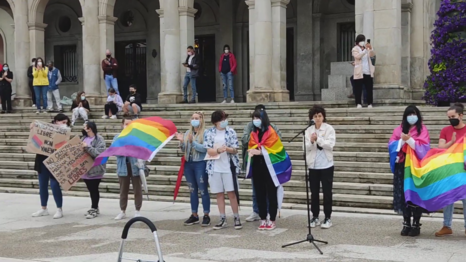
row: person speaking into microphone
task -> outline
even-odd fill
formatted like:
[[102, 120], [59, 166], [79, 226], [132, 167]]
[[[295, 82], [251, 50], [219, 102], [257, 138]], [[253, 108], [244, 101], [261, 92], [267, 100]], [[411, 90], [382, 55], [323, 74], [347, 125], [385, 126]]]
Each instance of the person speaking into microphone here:
[[[332, 126], [326, 123], [326, 111], [322, 106], [316, 105], [309, 110], [309, 115], [310, 125], [305, 132], [306, 158], [309, 170], [309, 179], [311, 195], [311, 206], [312, 218], [309, 226], [313, 228], [320, 225], [324, 229], [329, 229], [332, 225], [331, 219], [332, 207], [332, 194], [334, 171], [333, 150], [336, 140], [335, 130]], [[320, 209], [319, 200], [320, 184], [322, 183], [324, 211], [325, 218], [321, 224], [319, 217]]]

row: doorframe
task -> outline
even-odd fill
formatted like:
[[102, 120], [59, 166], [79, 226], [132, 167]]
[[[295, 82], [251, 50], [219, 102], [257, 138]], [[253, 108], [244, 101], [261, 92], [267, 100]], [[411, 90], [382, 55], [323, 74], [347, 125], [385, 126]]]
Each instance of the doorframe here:
[[[218, 65], [217, 53], [218, 47], [217, 38], [217, 34], [195, 34], [194, 39], [194, 41], [199, 38], [206, 37], [212, 37], [214, 38], [215, 48], [214, 58], [215, 66], [214, 68], [216, 73], [217, 71]], [[219, 101], [218, 95], [220, 91], [222, 102], [223, 100], [223, 89], [219, 91], [219, 80], [221, 84], [221, 78], [218, 73], [215, 74], [215, 97], [213, 101], [205, 102], [202, 103], [215, 103], [219, 102]], [[202, 62], [204, 65], [204, 60]], [[221, 85], [220, 84], [220, 89], [221, 87]], [[202, 69], [205, 70], [205, 68]]]
[[[221, 44], [219, 40], [220, 38], [220, 26], [218, 25], [214, 25], [212, 26], [201, 26], [195, 27], [195, 32], [193, 41], [198, 37], [203, 37], [214, 36], [215, 38], [215, 67], [218, 68], [219, 57], [218, 54], [221, 54], [223, 48], [223, 44]], [[222, 82], [219, 74], [214, 74], [216, 75], [215, 79], [216, 87], [216, 98], [214, 102], [219, 102], [223, 101], [223, 95]], [[237, 89], [235, 83], [235, 97], [236, 95]], [[193, 45], [194, 47], [194, 42]]]

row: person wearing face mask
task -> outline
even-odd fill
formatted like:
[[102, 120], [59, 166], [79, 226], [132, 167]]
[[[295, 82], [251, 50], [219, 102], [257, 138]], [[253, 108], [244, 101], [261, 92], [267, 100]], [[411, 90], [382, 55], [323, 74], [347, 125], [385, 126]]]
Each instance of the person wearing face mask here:
[[[315, 105], [309, 111], [309, 120], [316, 124], [310, 126], [305, 132], [306, 158], [309, 170], [309, 180], [311, 195], [311, 210], [313, 217], [310, 222], [309, 226], [313, 228], [320, 225], [324, 229], [329, 229], [332, 225], [331, 217], [332, 211], [333, 186], [334, 170], [333, 149], [336, 142], [336, 137], [334, 128], [330, 125], [326, 123], [326, 110], [321, 106]], [[325, 218], [322, 224], [319, 219], [320, 207], [319, 201], [320, 185], [322, 185], [324, 213]]]
[[[85, 183], [88, 189], [90, 195], [91, 201], [91, 209], [86, 212], [85, 216], [87, 219], [91, 219], [95, 218], [100, 214], [99, 205], [100, 197], [99, 186], [102, 179], [106, 171], [106, 164], [102, 164], [104, 165], [95, 166], [90, 169], [88, 173], [83, 175], [81, 178]], [[98, 134], [97, 128], [95, 122], [86, 122], [82, 131], [83, 136], [81, 140], [82, 142], [81, 144], [85, 151], [94, 159], [106, 150], [106, 143], [103, 137]]]
[[118, 64], [117, 60], [113, 57], [111, 51], [107, 49], [106, 52], [106, 58], [102, 60], [101, 65], [103, 72], [103, 76], [105, 81], [106, 87], [108, 92], [110, 88], [112, 88], [117, 92], [115, 93], [119, 94], [117, 76], [118, 68]]
[[130, 114], [137, 116], [141, 111], [142, 109], [142, 102], [140, 94], [137, 91], [136, 85], [132, 84], [134, 85], [130, 85], [129, 89], [130, 93], [127, 97], [124, 104], [123, 109], [124, 115], [127, 116]]
[[221, 110], [216, 110], [211, 117], [211, 123], [215, 126], [205, 131], [204, 139], [204, 146], [207, 150], [209, 157], [214, 159], [207, 161], [206, 170], [209, 176], [209, 183], [212, 194], [216, 194], [217, 203], [220, 215], [220, 222], [214, 226], [215, 231], [226, 227], [227, 223], [225, 212], [225, 200], [224, 193], [226, 190], [234, 216], [234, 226], [237, 230], [242, 229], [242, 225], [240, 219], [238, 211], [239, 202], [237, 173], [239, 175], [240, 167], [238, 152], [238, 140], [236, 132], [228, 126], [228, 115]]
[[74, 126], [76, 120], [80, 117], [86, 122], [88, 121], [88, 113], [90, 112], [90, 108], [89, 103], [86, 98], [86, 94], [84, 91], [80, 91], [79, 93], [78, 91], [76, 98], [73, 102], [71, 107], [72, 115], [72, 121], [71, 125]]
[[[36, 107], [37, 109], [36, 113], [41, 113], [43, 109], [46, 114], [47, 104], [47, 94], [49, 86], [49, 82], [48, 73], [49, 69], [45, 64], [43, 59], [40, 57], [38, 57], [33, 68], [33, 72], [32, 74], [34, 79], [33, 80], [34, 91], [36, 96]], [[41, 99], [42, 101], [42, 108], [41, 105]]]
[[12, 88], [11, 84], [13, 80], [13, 73], [10, 69], [8, 63], [4, 63], [3, 68], [0, 72], [0, 89], [1, 105], [2, 109], [1, 114], [8, 113], [12, 113], [12, 104], [11, 98], [12, 92]]
[[358, 35], [356, 38], [356, 44], [352, 50], [352, 54], [354, 58], [354, 73], [353, 77], [355, 86], [355, 101], [358, 108], [362, 108], [362, 104], [361, 97], [363, 89], [363, 85], [366, 89], [367, 93], [367, 100], [368, 108], [372, 108], [373, 100], [373, 80], [375, 69], [370, 58], [376, 55], [370, 43], [365, 43], [366, 39], [364, 35]]
[[[439, 148], [446, 149], [450, 148], [453, 144], [462, 139], [466, 137], [466, 125], [463, 120], [464, 114], [464, 105], [460, 103], [457, 103], [450, 107], [447, 112], [447, 115], [449, 119], [450, 125], [442, 129], [440, 135], [439, 144]], [[435, 236], [439, 237], [441, 236], [450, 235], [453, 233], [452, 228], [452, 222], [454, 209], [454, 205], [452, 204], [444, 207], [443, 212], [444, 220], [442, 229], [435, 233]], [[462, 200], [463, 206], [464, 222], [465, 229], [466, 227], [466, 199]]]
[[406, 202], [404, 193], [405, 167], [406, 154], [408, 146], [412, 148], [419, 159], [422, 160], [430, 149], [430, 139], [428, 130], [422, 122], [422, 118], [421, 113], [416, 106], [410, 105], [405, 110], [403, 116], [401, 125], [395, 128], [389, 142], [388, 146], [390, 158], [390, 165], [393, 175], [393, 207], [395, 212], [403, 215], [403, 227], [401, 233], [402, 236], [418, 236], [420, 233], [420, 221], [422, 214], [427, 212], [422, 208], [410, 202]]
[[191, 45], [187, 49], [187, 53], [188, 55], [183, 65], [186, 69], [186, 73], [183, 86], [184, 98], [182, 103], [188, 103], [187, 90], [188, 85], [191, 84], [192, 92], [192, 97], [190, 103], [196, 103], [197, 87], [196, 80], [199, 75], [199, 71], [201, 64], [201, 57], [195, 54], [197, 53]]
[[189, 226], [200, 223], [200, 219], [198, 214], [199, 198], [198, 194], [200, 193], [202, 199], [203, 211], [204, 214], [201, 226], [206, 227], [210, 225], [210, 197], [208, 191], [208, 176], [206, 170], [206, 163], [205, 158], [207, 150], [204, 146], [205, 120], [203, 112], [194, 112], [191, 118], [191, 127], [183, 134], [177, 132], [176, 137], [179, 140], [180, 148], [184, 155], [185, 159], [184, 174], [190, 190], [191, 215], [184, 223], [184, 225]]
[[36, 107], [35, 102], [36, 104], [36, 99], [34, 90], [33, 81], [34, 77], [33, 76], [33, 70], [36, 60], [36, 58], [32, 58], [31, 64], [28, 69], [27, 71], [28, 83], [30, 89], [32, 102], [32, 106], [33, 108]]
[[230, 45], [224, 45], [224, 53], [221, 55], [219, 63], [219, 71], [221, 75], [223, 84], [224, 100], [222, 103], [226, 103], [228, 96], [228, 89], [230, 92], [231, 99], [230, 103], [234, 103], [234, 76], [237, 72], [237, 64], [236, 59], [229, 46]]
[[123, 109], [123, 101], [120, 95], [116, 93], [116, 92], [113, 88], [109, 88], [108, 90], [109, 96], [108, 94], [107, 102], [104, 107], [105, 113], [105, 115], [101, 118], [105, 119], [112, 118], [110, 119], [115, 119], [117, 118], [116, 114]]
[[60, 102], [59, 84], [62, 82], [62, 77], [59, 69], [55, 68], [54, 65], [53, 61], [49, 61], [47, 65], [48, 69], [48, 75], [49, 85], [47, 93], [47, 104], [48, 106], [47, 111], [53, 111], [53, 98], [55, 99], [56, 107], [58, 111], [62, 112], [62, 106]]
[[[48, 216], [49, 214], [47, 206], [48, 202], [49, 194], [48, 186], [49, 188], [49, 180], [53, 196], [57, 207], [57, 211], [53, 217], [54, 219], [58, 219], [63, 217], [63, 212], [62, 208], [63, 202], [63, 197], [61, 189], [59, 183], [44, 164], [43, 162], [48, 158], [48, 156], [36, 154], [35, 161], [34, 170], [38, 173], [39, 187], [39, 191], [41, 206], [40, 210], [32, 214], [32, 217], [37, 217]], [[52, 122], [53, 124], [58, 125], [64, 128], [69, 128], [70, 124], [70, 120], [66, 115], [62, 114], [57, 114], [54, 118]], [[30, 128], [33, 129], [33, 125], [31, 122]]]

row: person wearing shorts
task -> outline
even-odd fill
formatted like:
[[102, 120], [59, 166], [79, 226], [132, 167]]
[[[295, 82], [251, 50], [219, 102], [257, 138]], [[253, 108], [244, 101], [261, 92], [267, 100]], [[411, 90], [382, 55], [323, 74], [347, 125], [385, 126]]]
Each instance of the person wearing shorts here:
[[130, 93], [127, 97], [124, 104], [123, 108], [124, 116], [132, 115], [136, 115], [137, 116], [141, 112], [142, 108], [141, 96], [140, 95], [137, 91], [136, 85], [132, 84], [129, 88]]
[[238, 198], [236, 194], [238, 187], [237, 175], [240, 167], [238, 153], [238, 140], [236, 132], [232, 128], [228, 127], [228, 115], [221, 110], [217, 110], [212, 114], [211, 121], [214, 126], [206, 131], [204, 137], [204, 146], [207, 150], [208, 155], [211, 159], [207, 161], [206, 170], [209, 176], [209, 183], [212, 194], [216, 194], [220, 217], [220, 222], [213, 227], [217, 230], [226, 227], [227, 223], [225, 212], [225, 199], [224, 192], [227, 192], [234, 215], [234, 227], [238, 230], [242, 228], [238, 210]]

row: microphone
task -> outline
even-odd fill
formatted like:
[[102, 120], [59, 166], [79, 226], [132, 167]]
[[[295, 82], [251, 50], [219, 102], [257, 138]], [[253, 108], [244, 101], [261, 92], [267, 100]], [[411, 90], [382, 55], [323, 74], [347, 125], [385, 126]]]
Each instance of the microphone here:
[[309, 122], [308, 128], [309, 127], [315, 125], [315, 122], [312, 118]]

